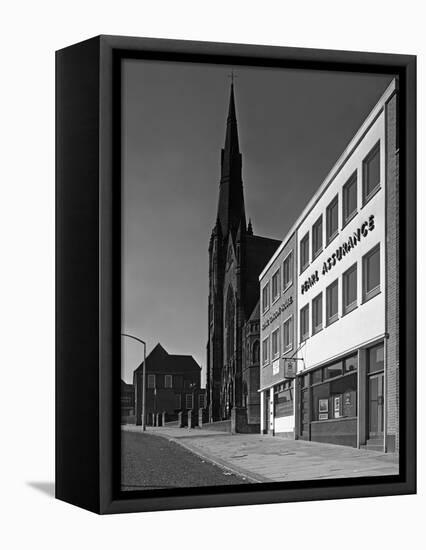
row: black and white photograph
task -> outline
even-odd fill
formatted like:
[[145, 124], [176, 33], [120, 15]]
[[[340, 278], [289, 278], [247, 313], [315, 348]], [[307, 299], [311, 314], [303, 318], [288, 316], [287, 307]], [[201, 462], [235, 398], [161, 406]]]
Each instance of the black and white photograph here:
[[400, 433], [399, 166], [399, 83], [397, 74], [317, 70], [124, 58], [121, 62], [121, 384], [120, 389], [121, 463], [120, 483], [122, 492], [319, 480], [397, 476], [399, 472]]

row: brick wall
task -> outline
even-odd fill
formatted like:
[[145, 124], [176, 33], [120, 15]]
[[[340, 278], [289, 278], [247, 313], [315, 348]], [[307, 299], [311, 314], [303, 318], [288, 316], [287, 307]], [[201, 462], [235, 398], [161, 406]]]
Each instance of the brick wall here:
[[386, 213], [387, 219], [386, 230], [387, 252], [386, 299], [387, 331], [389, 335], [387, 342], [387, 444], [389, 451], [399, 450], [399, 294], [398, 290], [399, 286], [399, 198], [398, 194], [399, 178], [399, 167], [397, 133], [397, 94], [394, 94], [386, 106], [386, 174], [387, 190]]

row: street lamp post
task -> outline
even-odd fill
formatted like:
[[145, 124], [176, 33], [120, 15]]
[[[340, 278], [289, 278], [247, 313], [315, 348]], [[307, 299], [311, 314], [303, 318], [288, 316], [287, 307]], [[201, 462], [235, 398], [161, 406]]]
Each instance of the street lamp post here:
[[[143, 344], [144, 348], [143, 370], [142, 375], [142, 430], [145, 431], [146, 429], [146, 414], [145, 410], [146, 406], [146, 342], [139, 338], [132, 335], [125, 333], [121, 333], [122, 336], [130, 338], [139, 342]], [[136, 425], [138, 420], [136, 413]], [[136, 392], [136, 400], [137, 398], [137, 390]]]

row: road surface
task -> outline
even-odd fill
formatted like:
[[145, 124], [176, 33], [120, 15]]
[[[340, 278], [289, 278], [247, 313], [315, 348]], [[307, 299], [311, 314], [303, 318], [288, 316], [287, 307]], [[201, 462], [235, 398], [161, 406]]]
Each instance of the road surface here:
[[208, 462], [174, 442], [161, 437], [147, 434], [122, 431], [122, 491], [186, 487], [229, 485], [250, 483], [250, 481], [227, 470]]

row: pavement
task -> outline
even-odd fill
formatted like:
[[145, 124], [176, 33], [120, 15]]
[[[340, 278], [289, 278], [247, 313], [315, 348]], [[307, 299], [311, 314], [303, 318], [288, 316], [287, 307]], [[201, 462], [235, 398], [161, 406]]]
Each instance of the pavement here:
[[[363, 450], [343, 446], [297, 440], [291, 440], [276, 436], [256, 434], [233, 434], [197, 428], [166, 427], [147, 427], [147, 433], [175, 442], [198, 456], [247, 479], [252, 482], [288, 481], [373, 476], [397, 475], [399, 470], [397, 454]], [[129, 425], [121, 427], [124, 431], [141, 432], [140, 426]]]

